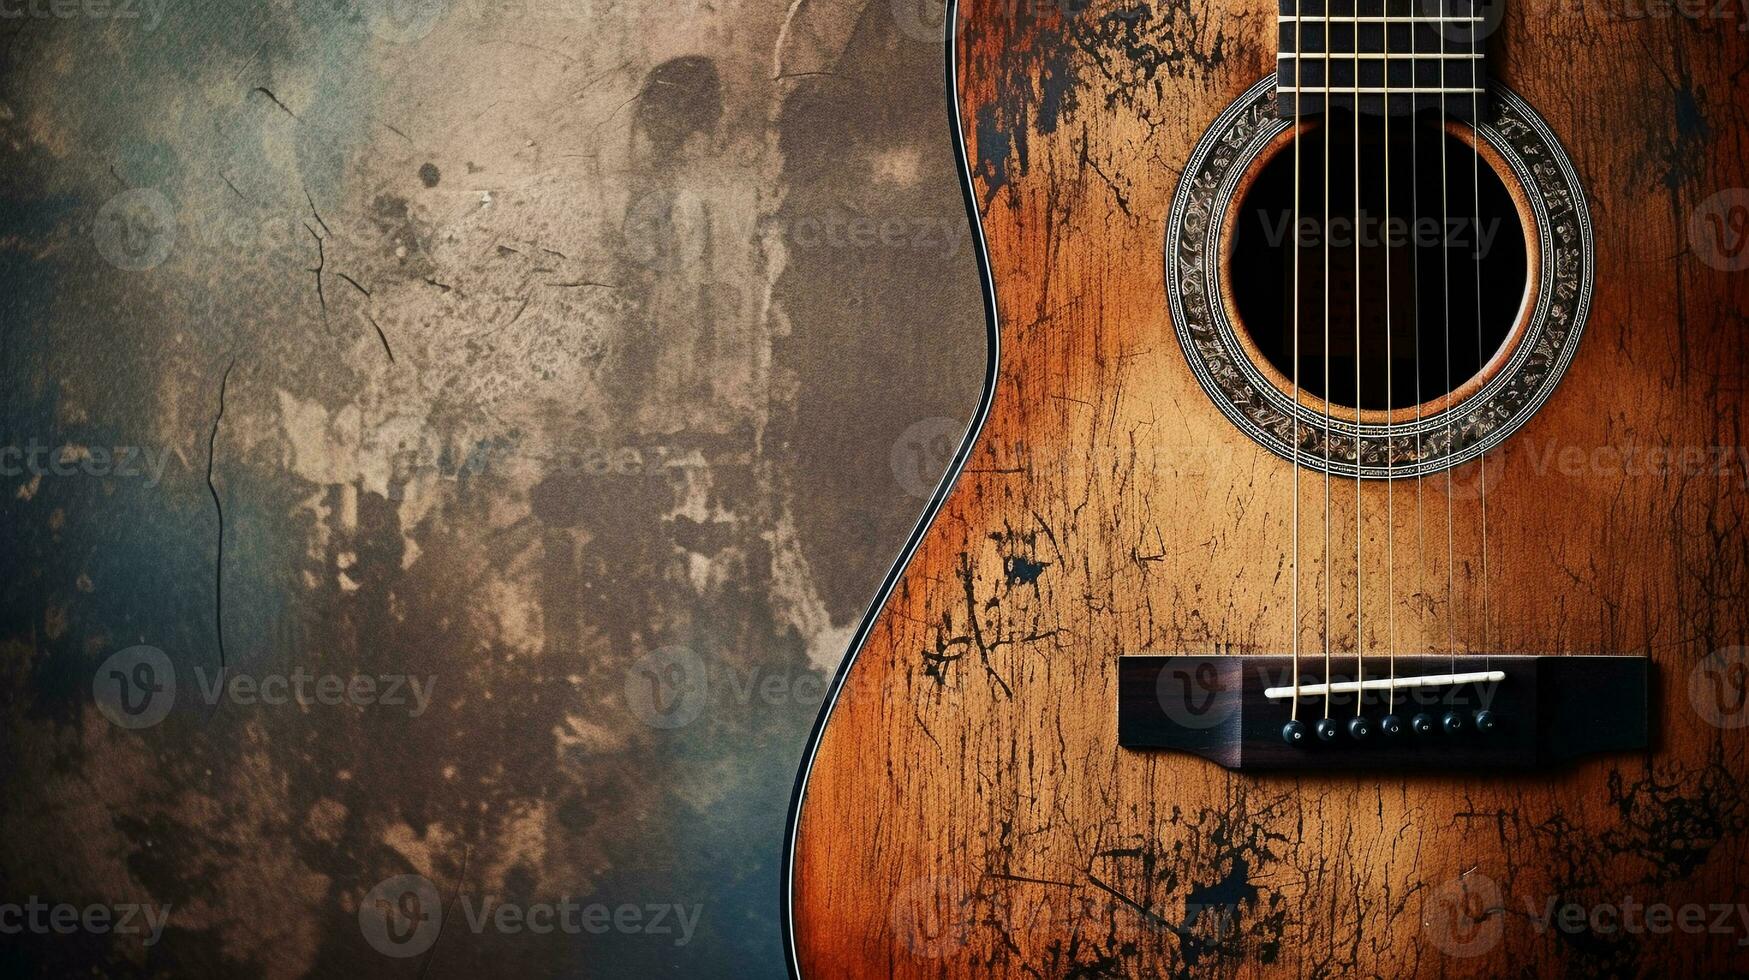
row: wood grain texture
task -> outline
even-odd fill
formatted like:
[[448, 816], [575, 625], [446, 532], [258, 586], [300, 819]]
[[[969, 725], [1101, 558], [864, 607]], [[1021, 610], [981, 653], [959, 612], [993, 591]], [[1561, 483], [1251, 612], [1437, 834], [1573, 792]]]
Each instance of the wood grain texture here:
[[[1274, 8], [1248, 0], [1094, 5], [1076, 14], [1035, 13], [1034, 4], [962, 3], [958, 95], [1001, 315], [1002, 354], [994, 401], [967, 468], [873, 623], [826, 724], [798, 816], [791, 917], [804, 976], [1133, 976], [1643, 974], [1749, 969], [1742, 877], [1749, 824], [1742, 713], [1704, 697], [1749, 628], [1742, 421], [1749, 273], [1724, 271], [1689, 229], [1697, 208], [1719, 191], [1749, 185], [1749, 51], [1732, 20], [1630, 17], [1626, 11], [1509, 2], [1491, 70], [1535, 106], [1565, 143], [1590, 194], [1599, 251], [1595, 305], [1577, 359], [1550, 403], [1488, 460], [1490, 645], [1533, 653], [1643, 653], [1658, 665], [1656, 751], [1584, 763], [1555, 775], [1442, 774], [1411, 778], [1231, 774], [1198, 759], [1118, 749], [1114, 722], [1118, 655], [1136, 652], [1278, 652], [1290, 646], [1292, 470], [1223, 421], [1188, 369], [1166, 313], [1160, 237], [1177, 178], [1191, 147], [1219, 111], [1273, 67]], [[1478, 466], [1426, 482], [1419, 520], [1414, 482], [1396, 486], [1394, 559], [1386, 559], [1388, 489], [1373, 483], [1358, 490], [1367, 577], [1377, 584], [1364, 597], [1365, 646], [1383, 650], [1389, 605], [1402, 648], [1471, 650], [1482, 634]], [[1356, 646], [1355, 485], [1340, 483], [1331, 497], [1332, 560], [1323, 567], [1323, 481], [1302, 479], [1302, 596], [1319, 596], [1332, 575], [1336, 650]], [[1648, 926], [1644, 906], [1705, 906], [1706, 930]], [[1321, 647], [1321, 602], [1306, 601], [1298, 627], [1308, 649]], [[1571, 904], [1589, 923], [1563, 929]], [[1456, 547], [1446, 559], [1447, 506]]]

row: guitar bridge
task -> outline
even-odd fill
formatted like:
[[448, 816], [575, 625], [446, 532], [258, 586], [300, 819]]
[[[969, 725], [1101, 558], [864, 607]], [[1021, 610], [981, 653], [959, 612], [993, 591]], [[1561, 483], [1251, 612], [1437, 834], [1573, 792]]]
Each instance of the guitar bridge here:
[[1642, 656], [1343, 656], [1330, 658], [1301, 654], [1297, 682], [1292, 657], [1284, 655], [1206, 656], [1130, 655], [1119, 660], [1118, 744], [1130, 749], [1165, 749], [1195, 754], [1232, 770], [1258, 770], [1529, 768], [1556, 765], [1584, 755], [1642, 750], [1649, 746], [1650, 662]]

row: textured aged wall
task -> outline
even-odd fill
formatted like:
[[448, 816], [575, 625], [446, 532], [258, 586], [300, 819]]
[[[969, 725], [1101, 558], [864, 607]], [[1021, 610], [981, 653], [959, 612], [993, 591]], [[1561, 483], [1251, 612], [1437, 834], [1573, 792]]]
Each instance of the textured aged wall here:
[[[776, 897], [780, 830], [804, 736], [852, 626], [901, 543], [977, 394], [985, 343], [971, 252], [946, 132], [937, 13], [918, 0], [363, 0], [8, 5], [0, 22], [3, 362], [0, 503], [6, 574], [0, 598], [0, 903], [109, 907], [110, 924], [26, 927], [0, 945], [7, 973], [468, 974], [682, 969], [686, 975], [779, 973]], [[138, 924], [169, 906], [156, 943]]]

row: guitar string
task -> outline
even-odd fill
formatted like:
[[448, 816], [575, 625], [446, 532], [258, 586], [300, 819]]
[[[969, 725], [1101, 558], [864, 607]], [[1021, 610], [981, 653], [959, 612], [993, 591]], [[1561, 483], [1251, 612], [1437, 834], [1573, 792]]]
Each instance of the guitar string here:
[[[1412, 92], [1409, 122], [1411, 141], [1411, 244], [1414, 318], [1415, 434], [1417, 555], [1417, 582], [1416, 589], [1417, 631], [1422, 645], [1428, 645], [1428, 594], [1425, 513], [1425, 469], [1422, 464], [1424, 447], [1423, 388], [1421, 345], [1421, 267], [1419, 175], [1420, 114], [1417, 95]], [[1420, 75], [1418, 64], [1419, 37], [1412, 23], [1410, 27], [1412, 88], [1419, 87]]]
[[[1450, 191], [1448, 140], [1446, 129], [1448, 88], [1447, 53], [1447, 37], [1450, 21], [1445, 16], [1446, 0], [1441, 0], [1440, 49], [1440, 139], [1442, 207], [1441, 212], [1441, 256], [1444, 291], [1444, 324], [1445, 381], [1448, 455], [1455, 450], [1455, 415], [1452, 410], [1451, 276]], [[1448, 642], [1447, 647], [1453, 674], [1457, 673], [1457, 654], [1455, 634], [1455, 580], [1454, 489], [1453, 472], [1448, 459], [1445, 467], [1446, 487], [1447, 584], [1446, 609]], [[1455, 10], [1455, 2], [1449, 9]]]
[[1290, 719], [1297, 722], [1300, 708], [1300, 664], [1301, 642], [1300, 601], [1300, 473], [1299, 445], [1300, 435], [1299, 399], [1300, 393], [1300, 282], [1301, 138], [1301, 98], [1303, 73], [1301, 1], [1294, 0], [1293, 127], [1292, 131], [1294, 176], [1292, 237], [1290, 243], [1293, 253], [1292, 313], [1293, 397], [1291, 416], [1293, 453], [1292, 524], [1292, 649], [1293, 699]]
[[[1482, 135], [1480, 131], [1480, 58], [1466, 59], [1471, 67], [1471, 99], [1473, 152], [1472, 197], [1475, 221], [1470, 231], [1474, 256], [1475, 288], [1475, 307], [1479, 369], [1487, 366], [1488, 356], [1482, 331], [1482, 257], [1480, 181]], [[1484, 669], [1491, 665], [1491, 650], [1489, 642], [1489, 519], [1487, 475], [1487, 452], [1484, 444], [1478, 463], [1482, 594], [1480, 633], [1482, 654], [1487, 658]], [[1472, 20], [1470, 24], [1472, 46], [1479, 55], [1485, 42], [1484, 22]], [[1482, 8], [1481, 0], [1470, 0], [1471, 15], [1476, 15]]]
[[[1384, 208], [1380, 227], [1384, 261], [1384, 310], [1386, 375], [1385, 398], [1385, 443], [1387, 518], [1386, 611], [1390, 685], [1387, 689], [1387, 714], [1394, 712], [1397, 642], [1395, 627], [1394, 556], [1395, 495], [1394, 488], [1394, 456], [1395, 448], [1392, 421], [1395, 401], [1392, 308], [1393, 294], [1390, 227], [1391, 207], [1391, 173], [1392, 169], [1390, 67], [1390, 26], [1387, 22], [1381, 26], [1383, 61], [1382, 70]], [[1389, 14], [1389, 0], [1385, 0], [1384, 13]]]
[[1360, 23], [1357, 15], [1353, 28], [1352, 126], [1353, 130], [1353, 205], [1355, 220], [1350, 236], [1354, 252], [1354, 281], [1355, 343], [1354, 347], [1355, 399], [1354, 443], [1355, 456], [1356, 598], [1355, 602], [1357, 683], [1355, 702], [1356, 716], [1360, 717], [1364, 700], [1365, 665], [1363, 536], [1362, 531], [1361, 439], [1362, 311], [1361, 292], [1362, 288], [1361, 207], [1361, 60]]
[[1324, 340], [1323, 344], [1324, 376], [1322, 392], [1324, 403], [1323, 463], [1324, 505], [1323, 517], [1324, 545], [1323, 549], [1324, 615], [1323, 619], [1325, 720], [1331, 717], [1331, 633], [1332, 621], [1331, 518], [1331, 400], [1333, 393], [1330, 382], [1331, 352], [1330, 309], [1331, 289], [1330, 194], [1331, 147], [1333, 140], [1331, 101], [1331, 0], [1324, 0], [1323, 29], [1323, 156], [1323, 269], [1324, 275], [1323, 308]]

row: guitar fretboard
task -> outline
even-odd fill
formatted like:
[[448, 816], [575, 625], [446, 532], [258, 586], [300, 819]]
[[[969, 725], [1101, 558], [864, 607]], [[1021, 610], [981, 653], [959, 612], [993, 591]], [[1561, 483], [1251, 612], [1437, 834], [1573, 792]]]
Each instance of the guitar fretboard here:
[[1368, 114], [1406, 114], [1431, 106], [1441, 108], [1449, 117], [1468, 118], [1486, 101], [1486, 37], [1497, 22], [1500, 0], [1280, 0], [1278, 78], [1280, 113], [1285, 117], [1318, 115], [1330, 107], [1346, 108]]

